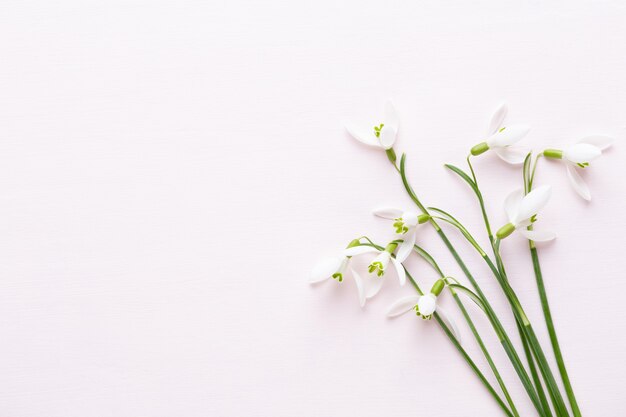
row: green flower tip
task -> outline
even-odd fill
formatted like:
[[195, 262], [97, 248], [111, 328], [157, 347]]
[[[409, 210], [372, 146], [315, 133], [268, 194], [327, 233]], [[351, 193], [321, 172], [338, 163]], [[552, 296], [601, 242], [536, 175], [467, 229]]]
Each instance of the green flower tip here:
[[420, 214], [418, 217], [418, 223], [421, 224], [425, 223], [430, 220], [431, 217], [429, 215], [425, 214]]
[[360, 243], [360, 239], [354, 239], [348, 244], [347, 248], [351, 248], [357, 246], [358, 246], [362, 243]]
[[445, 283], [443, 279], [438, 279], [433, 285], [431, 289], [431, 293], [436, 296], [439, 296], [445, 286]]
[[489, 150], [489, 145], [485, 142], [481, 142], [483, 143], [478, 144], [471, 148], [471, 151], [470, 151], [473, 156], [476, 156], [481, 154]]
[[543, 151], [543, 155], [548, 158], [558, 159], [562, 159], [563, 155], [563, 151], [556, 149], [547, 149]]
[[398, 245], [398, 244], [393, 242], [391, 243], [390, 243], [386, 246], [385, 251], [390, 253], [391, 254], [394, 252]]
[[377, 272], [376, 273], [378, 277], [382, 277], [384, 275], [384, 271], [382, 263], [376, 261], [371, 263], [368, 268], [368, 272], [371, 273]]
[[385, 124], [382, 123], [378, 126], [374, 126], [375, 137], [376, 136], [378, 138], [380, 137], [380, 133]]
[[515, 231], [515, 227], [513, 224], [509, 223], [500, 228], [497, 232], [496, 235], [498, 239], [503, 239], [507, 237]]

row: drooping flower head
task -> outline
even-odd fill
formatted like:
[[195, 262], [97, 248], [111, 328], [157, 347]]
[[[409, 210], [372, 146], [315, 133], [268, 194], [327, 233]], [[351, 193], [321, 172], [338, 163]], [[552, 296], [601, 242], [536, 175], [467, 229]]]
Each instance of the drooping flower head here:
[[390, 306], [387, 313], [387, 317], [395, 317], [403, 314], [409, 311], [415, 311], [416, 315], [425, 320], [430, 320], [436, 311], [439, 316], [454, 333], [456, 338], [460, 341], [460, 334], [456, 325], [449, 317], [447, 313], [437, 304], [438, 298], [445, 286], [445, 281], [439, 278], [434, 284], [428, 294], [420, 295], [413, 295], [401, 298]]
[[368, 287], [367, 293], [367, 298], [371, 298], [378, 293], [382, 285], [382, 279], [389, 270], [390, 264], [396, 272], [399, 282], [402, 287], [406, 282], [406, 272], [401, 262], [392, 255], [399, 244], [392, 242], [387, 245], [383, 251], [379, 250], [371, 246], [366, 245], [356, 246], [346, 249], [344, 253], [347, 256], [354, 256], [367, 253], [374, 253], [378, 255], [369, 263], [368, 272], [378, 277], [372, 281]]
[[586, 200], [591, 200], [591, 195], [587, 185], [577, 170], [588, 168], [591, 162], [601, 156], [603, 150], [611, 146], [613, 139], [605, 136], [591, 136], [582, 139], [577, 143], [562, 150], [558, 149], [546, 149], [542, 154], [548, 158], [563, 160], [565, 164], [569, 181], [577, 193]]
[[515, 144], [528, 134], [530, 127], [525, 125], [511, 125], [504, 128], [503, 123], [508, 112], [507, 104], [502, 104], [496, 111], [492, 117], [489, 129], [489, 137], [484, 141], [472, 147], [471, 154], [475, 156], [479, 155], [489, 150], [493, 150], [498, 156], [506, 162], [512, 164], [522, 164], [527, 153], [524, 149], [513, 146]]
[[396, 110], [391, 100], [387, 100], [384, 105], [383, 117], [381, 119], [367, 123], [359, 123], [345, 122], [344, 126], [351, 136], [360, 142], [369, 146], [378, 147], [389, 151], [393, 146], [396, 140], [399, 124], [399, 118]]
[[[350, 265], [351, 256], [346, 255], [345, 252], [335, 256], [324, 259], [314, 266], [310, 274], [309, 282], [313, 284], [328, 280], [332, 278], [338, 282], [342, 282], [346, 276], [350, 276], [354, 279], [358, 292], [360, 305], [363, 307], [367, 297], [367, 291], [363, 278]], [[355, 247], [361, 243], [356, 239], [349, 243], [348, 248]]]
[[416, 236], [416, 230], [419, 225], [428, 221], [430, 217], [428, 215], [419, 213], [414, 211], [403, 211], [398, 209], [385, 207], [387, 208], [380, 208], [373, 211], [374, 215], [387, 219], [394, 220], [393, 226], [397, 234], [400, 235], [403, 240], [398, 249], [396, 259], [402, 262], [408, 258], [415, 244]]
[[523, 190], [517, 190], [513, 192], [506, 198], [504, 206], [509, 222], [498, 230], [496, 235], [499, 239], [503, 239], [507, 237], [516, 230], [530, 240], [537, 241], [546, 241], [554, 239], [556, 236], [553, 232], [545, 231], [527, 230], [527, 227], [533, 224], [536, 220], [536, 215], [548, 203], [551, 193], [551, 187], [548, 185], [544, 185], [533, 190], [529, 193], [525, 195]]

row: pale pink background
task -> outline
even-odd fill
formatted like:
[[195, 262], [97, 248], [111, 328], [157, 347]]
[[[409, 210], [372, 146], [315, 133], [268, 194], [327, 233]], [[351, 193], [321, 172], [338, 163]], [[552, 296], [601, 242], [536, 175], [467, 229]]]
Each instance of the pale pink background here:
[[[538, 182], [554, 184], [554, 196], [540, 223], [557, 231], [560, 238], [540, 251], [555, 318], [575, 388], [586, 417], [621, 414], [626, 373], [624, 357], [625, 276], [624, 231], [626, 104], [626, 6], [620, 1], [503, 2], [499, 1], [418, 2], [166, 1], [48, 2], [3, 1], [0, 15], [0, 416], [436, 416], [499, 415], [499, 410], [437, 327], [408, 316], [391, 322], [383, 317], [388, 303], [411, 290], [389, 279], [382, 294], [361, 310], [352, 283], [308, 286], [307, 271], [318, 259], [365, 232], [381, 241], [389, 237], [389, 224], [370, 216], [375, 205], [409, 203], [384, 156], [347, 138], [340, 120], [378, 113], [385, 97], [393, 97], [402, 116], [398, 150], [408, 152], [410, 176], [424, 201], [456, 213], [484, 241], [478, 212], [466, 187], [441, 167], [445, 161], [461, 165], [469, 147], [483, 138], [491, 112], [504, 99], [511, 105], [510, 121], [533, 125], [527, 146], [562, 145], [591, 133], [613, 135], [619, 143], [586, 174], [594, 199], [589, 205], [572, 193], [560, 164], [541, 163]], [[510, 276], [541, 337], [546, 342], [526, 242], [514, 236], [503, 245]], [[475, 163], [496, 225], [504, 221], [501, 203], [506, 193], [521, 184], [519, 173], [488, 154]], [[449, 231], [516, 340], [510, 313], [486, 268], [453, 231]], [[524, 416], [534, 414], [484, 319], [473, 310]], [[462, 277], [433, 231], [425, 227], [418, 240], [435, 254], [449, 274]], [[436, 277], [417, 259], [409, 264], [422, 285], [429, 286]], [[461, 325], [468, 351], [478, 353], [466, 327]]]

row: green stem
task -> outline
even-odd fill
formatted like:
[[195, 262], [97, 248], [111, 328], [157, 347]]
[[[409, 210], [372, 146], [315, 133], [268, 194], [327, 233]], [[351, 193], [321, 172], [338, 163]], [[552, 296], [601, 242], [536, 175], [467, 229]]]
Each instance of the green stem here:
[[[468, 325], [487, 361], [509, 405], [510, 409], [515, 416], [519, 417], [519, 414], [516, 408], [508, 390], [495, 364], [478, 331], [475, 326], [473, 321], [458, 294], [452, 287], [447, 286], [457, 305], [464, 317]], [[419, 246], [415, 245], [415, 249], [416, 253], [426, 260], [435, 270], [442, 279], [447, 278], [432, 256]]]
[[[528, 375], [518, 355], [505, 330], [474, 277], [472, 275], [441, 228], [440, 228], [435, 219], [431, 218], [431, 223], [446, 246], [472, 285], [484, 302], [487, 314], [500, 339], [501, 343], [520, 379], [530, 399], [540, 415], [545, 416], [543, 409]], [[405, 170], [405, 160], [406, 156], [404, 153], [401, 158], [399, 172], [401, 176], [403, 184], [409, 196], [416, 205], [425, 214], [429, 214], [425, 206], [419, 200], [408, 181]]]
[[519, 414], [517, 410], [502, 378], [485, 345], [465, 307], [458, 295], [451, 287], [450, 291], [455, 301], [462, 313], [476, 340], [480, 347], [491, 369], [514, 415], [519, 417]]
[[[449, 338], [471, 367], [506, 414], [512, 417], [519, 417], [517, 410], [501, 377], [476, 328], [462, 302], [456, 293], [452, 288], [448, 287], [452, 293], [457, 304], [462, 311], [487, 360], [499, 383], [513, 413], [509, 410], [479, 369], [467, 354], [454, 335], [440, 319], [438, 315], [434, 314], [437, 321]], [[435, 270], [441, 278], [446, 278], [439, 266], [431, 255], [419, 246], [415, 245], [414, 251], [429, 263]], [[405, 267], [406, 274], [411, 283], [419, 294], [423, 296], [423, 292], [417, 283]], [[379, 250], [384, 248], [376, 244], [366, 236], [361, 237], [369, 242], [361, 245], [371, 246]]]
[[[541, 402], [544, 409], [547, 415], [551, 417], [552, 415], [541, 381], [536, 369], [531, 351], [528, 342], [525, 337], [522, 340], [522, 341], [525, 354], [528, 359], [528, 363], [531, 374]], [[521, 328], [518, 323], [518, 329], [523, 335], [523, 331]]]
[[581, 413], [575, 397], [568, 373], [567, 372], [554, 325], [551, 312], [548, 301], [538, 257], [537, 250], [532, 241], [530, 241], [530, 250], [539, 294], [547, 328], [558, 367], [574, 417], [581, 417]]
[[[539, 262], [537, 250], [533, 241], [529, 241], [529, 246], [539, 295], [546, 325], [559, 371], [574, 417], [581, 417], [581, 412], [578, 405], [564, 361], [556, 333], [541, 270]], [[524, 183], [526, 193], [531, 192], [540, 155], [536, 159], [530, 172], [524, 172]]]
[[[488, 391], [495, 400], [506, 415], [510, 417], [515, 417], [519, 416], [514, 407], [515, 415], [508, 409], [506, 405], [478, 367], [458, 341], [452, 332], [442, 320], [436, 312], [434, 318], [453, 344]], [[423, 296], [423, 292], [419, 287], [417, 283], [407, 270], [406, 274], [409, 280], [419, 294]]]
[[[477, 177], [470, 159], [472, 155], [468, 155], [467, 162], [475, 185], [474, 190], [478, 200], [492, 250], [497, 261], [499, 270], [503, 272], [500, 276], [507, 276], [504, 272], [504, 266], [499, 257], [491, 229], [489, 219], [487, 214], [483, 196], [478, 183]], [[524, 348], [524, 353], [526, 357], [534, 384], [539, 397], [539, 399], [546, 413], [546, 415], [551, 416], [551, 414], [541, 382], [534, 366], [532, 355], [528, 347], [528, 343], [522, 328], [519, 324], [517, 326], [518, 332]]]
[[[524, 311], [518, 298], [503, 272], [499, 271], [493, 263], [488, 257], [483, 257], [486, 262], [494, 274], [513, 309], [515, 317], [518, 323], [522, 328], [525, 337], [537, 362], [538, 366], [546, 385], [555, 409], [556, 416], [569, 416], [568, 412], [553, 374], [548, 364], [545, 356], [530, 322]], [[499, 249], [498, 242], [496, 241], [495, 247]], [[500, 258], [499, 250], [498, 257]]]

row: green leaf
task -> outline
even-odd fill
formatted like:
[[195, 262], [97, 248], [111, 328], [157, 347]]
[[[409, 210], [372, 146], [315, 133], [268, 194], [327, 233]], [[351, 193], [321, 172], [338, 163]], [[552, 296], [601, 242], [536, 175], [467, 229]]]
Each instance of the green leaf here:
[[444, 221], [456, 227], [464, 236], [473, 247], [483, 256], [486, 254], [466, 228], [455, 218], [450, 214], [438, 208], [434, 207], [428, 207], [428, 210], [435, 212], [440, 214], [442, 216], [432, 216], [438, 219]]
[[476, 294], [468, 288], [460, 284], [448, 284], [449, 287], [455, 290], [462, 292], [478, 305], [486, 314], [488, 312], [487, 311], [481, 298]]
[[441, 277], [445, 277], [442, 271], [432, 256], [422, 248], [417, 245], [414, 245], [414, 249], [416, 253], [417, 253], [425, 260], [438, 272]]
[[449, 169], [455, 173], [459, 176], [466, 182], [468, 183], [474, 192], [478, 194], [478, 189], [476, 183], [469, 176], [469, 175], [459, 168], [453, 165], [449, 164], [445, 164], [445, 167]]

